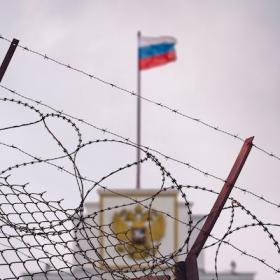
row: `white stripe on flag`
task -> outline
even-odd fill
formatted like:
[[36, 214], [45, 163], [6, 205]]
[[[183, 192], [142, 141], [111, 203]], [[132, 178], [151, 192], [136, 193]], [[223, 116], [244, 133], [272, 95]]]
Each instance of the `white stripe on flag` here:
[[158, 44], [165, 43], [171, 43], [176, 44], [177, 40], [173, 37], [169, 36], [163, 36], [159, 37], [140, 37], [140, 47], [144, 47], [146, 46]]

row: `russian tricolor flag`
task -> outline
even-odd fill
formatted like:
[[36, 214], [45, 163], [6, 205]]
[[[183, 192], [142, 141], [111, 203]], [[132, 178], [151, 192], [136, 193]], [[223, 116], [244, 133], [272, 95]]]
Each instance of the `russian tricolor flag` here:
[[166, 36], [160, 37], [140, 37], [139, 48], [139, 69], [142, 70], [149, 69], [153, 67], [159, 66], [176, 60], [176, 54], [175, 49], [176, 39], [172, 37]]

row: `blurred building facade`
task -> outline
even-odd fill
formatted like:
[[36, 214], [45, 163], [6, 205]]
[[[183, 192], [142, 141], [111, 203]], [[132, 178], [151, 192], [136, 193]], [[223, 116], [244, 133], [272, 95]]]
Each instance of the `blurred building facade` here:
[[[36, 273], [32, 276], [25, 276], [24, 280], [59, 279], [120, 279], [110, 273], [123, 269], [128, 271], [134, 266], [138, 271], [141, 263], [149, 265], [149, 254], [153, 255], [155, 259], [171, 254], [183, 247], [182, 253], [186, 251], [185, 243], [188, 233], [189, 216], [185, 202], [179, 202], [177, 197], [178, 191], [166, 191], [155, 195], [155, 190], [129, 190], [119, 189], [119, 190], [99, 192], [99, 202], [90, 202], [85, 204], [83, 216], [85, 223], [81, 224], [77, 223], [74, 227], [76, 244], [73, 249], [73, 256], [71, 273], [55, 272], [49, 272], [47, 267], [45, 273]], [[254, 273], [237, 272], [235, 263], [233, 261], [230, 270], [225, 272], [219, 272], [219, 280], [254, 280]], [[198, 259], [198, 265], [200, 280], [209, 280], [216, 279], [215, 272], [205, 271], [205, 255], [203, 249]], [[193, 224], [197, 224], [200, 229], [203, 222], [202, 215], [193, 215]], [[189, 245], [192, 245], [199, 231], [195, 229], [191, 236]], [[129, 273], [125, 275], [132, 278], [142, 277], [143, 273]], [[174, 279], [173, 270], [164, 267], [163, 271]], [[157, 269], [152, 269], [156, 276], [161, 274], [161, 264]], [[185, 260], [186, 254], [178, 254], [182, 257], [176, 257], [176, 261]], [[138, 252], [142, 250], [148, 252], [147, 256]], [[152, 242], [146, 232], [151, 232]], [[149, 227], [147, 227], [147, 217], [149, 217]], [[130, 245], [129, 242], [135, 243]], [[93, 266], [90, 261], [94, 262]]]

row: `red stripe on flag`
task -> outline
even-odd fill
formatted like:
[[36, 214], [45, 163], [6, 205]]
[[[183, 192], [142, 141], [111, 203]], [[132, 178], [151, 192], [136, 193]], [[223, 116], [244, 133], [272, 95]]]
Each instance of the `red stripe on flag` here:
[[175, 61], [176, 59], [176, 53], [175, 51], [171, 51], [163, 54], [145, 58], [140, 60], [139, 63], [139, 69], [142, 70], [149, 69], [158, 66], [163, 65], [172, 61]]

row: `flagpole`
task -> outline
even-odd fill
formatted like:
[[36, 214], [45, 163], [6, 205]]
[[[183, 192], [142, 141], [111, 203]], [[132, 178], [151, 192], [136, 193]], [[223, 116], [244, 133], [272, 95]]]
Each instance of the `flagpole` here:
[[138, 44], [137, 53], [137, 165], [136, 184], [136, 189], [139, 190], [141, 186], [141, 165], [140, 161], [141, 153], [140, 147], [141, 143], [141, 77], [140, 66], [139, 51], [140, 45], [141, 33], [139, 30], [137, 33], [137, 40]]

